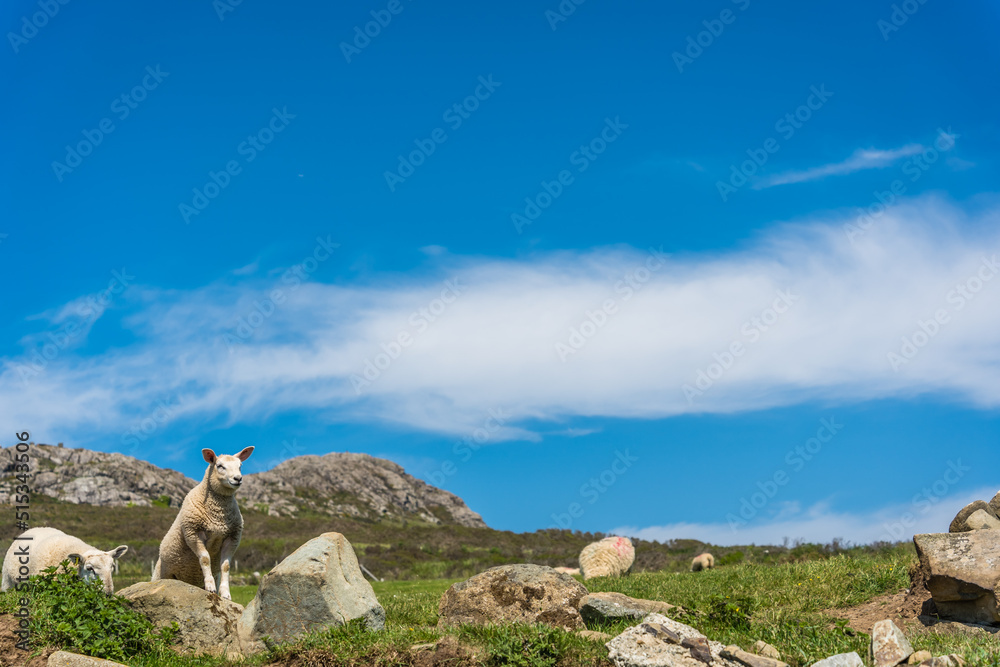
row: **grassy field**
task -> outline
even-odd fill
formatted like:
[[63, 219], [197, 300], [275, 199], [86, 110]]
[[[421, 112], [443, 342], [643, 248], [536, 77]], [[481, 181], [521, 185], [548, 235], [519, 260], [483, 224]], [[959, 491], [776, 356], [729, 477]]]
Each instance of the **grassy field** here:
[[[869, 636], [849, 629], [824, 610], [852, 608], [884, 595], [899, 593], [910, 585], [908, 570], [916, 560], [909, 544], [875, 553], [840, 554], [826, 558], [779, 564], [743, 563], [700, 573], [679, 572], [639, 573], [625, 577], [589, 580], [587, 586], [590, 591], [615, 591], [639, 598], [660, 600], [683, 606], [689, 613], [676, 617], [716, 640], [748, 649], [760, 638], [776, 646], [793, 667], [805, 666], [835, 653], [855, 651], [866, 658]], [[372, 634], [354, 625], [311, 635], [297, 643], [244, 661], [247, 666], [271, 665], [306, 666], [416, 665], [411, 646], [453, 636], [472, 653], [456, 664], [494, 665], [609, 666], [603, 644], [550, 628], [525, 626], [452, 629], [442, 632], [436, 628], [438, 599], [455, 579], [374, 582], [375, 593], [387, 612], [387, 628]], [[928, 649], [936, 655], [951, 653], [963, 654], [970, 667], [1000, 666], [1000, 641], [995, 634], [940, 634], [918, 625], [905, 629], [914, 649]], [[127, 661], [134, 665], [220, 666], [228, 663], [221, 659], [148, 655]], [[234, 599], [245, 604], [255, 592], [253, 585], [234, 588]], [[630, 624], [622, 622], [589, 628], [616, 635]]]

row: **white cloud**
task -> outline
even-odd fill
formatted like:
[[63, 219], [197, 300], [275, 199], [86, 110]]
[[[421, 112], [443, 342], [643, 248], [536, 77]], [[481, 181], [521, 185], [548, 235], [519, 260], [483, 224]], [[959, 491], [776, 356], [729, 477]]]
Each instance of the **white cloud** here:
[[[974, 216], [931, 198], [892, 208], [852, 244], [841, 227], [850, 217], [778, 226], [758, 244], [740, 251], [660, 260], [647, 252], [626, 247], [554, 253], [515, 260], [443, 257], [438, 277], [387, 278], [383, 284], [345, 286], [306, 282], [294, 289], [280, 279], [249, 276], [182, 291], [135, 286], [117, 297], [131, 314], [123, 322], [134, 342], [96, 354], [66, 349], [29, 378], [31, 355], [0, 360], [0, 422], [24, 424], [54, 439], [81, 441], [83, 434], [115, 436], [166, 399], [180, 403], [175, 418], [196, 427], [210, 423], [257, 423], [283, 411], [303, 410], [316, 422], [375, 421], [464, 436], [483, 426], [491, 408], [512, 415], [490, 439], [539, 438], [538, 434], [577, 416], [652, 418], [699, 412], [726, 413], [790, 405], [819, 398], [835, 402], [932, 394], [988, 409], [1000, 407], [1000, 280], [980, 281], [1000, 247], [1000, 207], [977, 209]], [[901, 354], [903, 336], [923, 342], [919, 322], [936, 333], [895, 371], [886, 354]], [[570, 345], [573, 330], [589, 329], [587, 315], [603, 323], [578, 351], [561, 360], [555, 344]], [[387, 361], [372, 382], [357, 393], [351, 379]], [[235, 334], [238, 321], [247, 322], [247, 339], [230, 350], [222, 336]], [[274, 289], [282, 289], [284, 301], [272, 309], [266, 300]], [[695, 386], [700, 376], [703, 394], [686, 397], [683, 385]], [[979, 290], [967, 299], [953, 290], [968, 283]], [[613, 315], [597, 314], [607, 300], [614, 302]], [[733, 343], [741, 343], [743, 355], [728, 359]], [[943, 311], [948, 321], [933, 327], [935, 311]], [[458, 277], [457, 299], [444, 280]], [[409, 336], [410, 346], [395, 348], [401, 333]], [[779, 292], [795, 298], [790, 308], [779, 301]]]
[[816, 180], [835, 175], [843, 175], [862, 170], [887, 167], [900, 159], [924, 152], [925, 148], [922, 144], [908, 144], [899, 148], [888, 150], [870, 149], [858, 149], [846, 160], [800, 171], [788, 171], [764, 179], [753, 185], [754, 189], [762, 189], [782, 185]]
[[719, 546], [742, 545], [781, 545], [786, 538], [790, 543], [796, 540], [826, 544], [836, 537], [855, 544], [868, 544], [878, 541], [905, 541], [920, 533], [945, 532], [959, 509], [976, 499], [994, 497], [995, 489], [983, 488], [942, 498], [935, 497], [933, 505], [924, 498], [920, 504], [899, 504], [859, 513], [832, 511], [827, 503], [820, 503], [805, 510], [799, 509], [796, 503], [770, 521], [751, 521], [746, 526], [732, 525], [726, 522], [712, 523], [679, 523], [641, 528], [634, 526], [618, 526], [608, 533], [664, 542], [673, 539], [694, 539]]

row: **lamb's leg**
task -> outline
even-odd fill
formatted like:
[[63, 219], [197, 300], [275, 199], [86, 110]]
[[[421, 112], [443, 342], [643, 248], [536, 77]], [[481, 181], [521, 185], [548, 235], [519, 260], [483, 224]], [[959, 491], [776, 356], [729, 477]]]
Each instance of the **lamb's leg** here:
[[228, 537], [222, 542], [220, 553], [220, 565], [221, 571], [219, 591], [220, 596], [225, 599], [231, 599], [230, 588], [230, 560], [238, 545], [238, 541], [232, 537]]
[[207, 537], [204, 531], [199, 531], [196, 533], [185, 534], [185, 540], [188, 546], [198, 559], [204, 578], [204, 586], [205, 590], [211, 593], [216, 593], [216, 583], [212, 572], [210, 555], [205, 544]]

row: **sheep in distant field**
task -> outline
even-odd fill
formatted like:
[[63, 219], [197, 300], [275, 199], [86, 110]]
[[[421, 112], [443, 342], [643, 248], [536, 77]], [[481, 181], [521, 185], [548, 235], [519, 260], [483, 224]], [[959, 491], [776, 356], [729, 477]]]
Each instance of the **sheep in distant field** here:
[[579, 575], [581, 571], [580, 568], [572, 568], [559, 566], [559, 567], [552, 568], [558, 573], [573, 575]]
[[606, 538], [588, 545], [582, 551], [579, 558], [582, 573], [585, 580], [593, 577], [604, 576], [620, 576], [626, 574], [630, 569], [634, 561], [635, 555], [634, 547], [628, 538], [615, 536]]
[[36, 527], [26, 531], [10, 545], [3, 562], [1, 592], [15, 587], [20, 582], [26, 582], [27, 577], [40, 574], [44, 569], [58, 565], [67, 559], [78, 568], [79, 578], [86, 580], [100, 580], [106, 593], [110, 595], [114, 592], [112, 574], [119, 558], [128, 551], [128, 546], [121, 545], [110, 551], [100, 551], [77, 538], [52, 527]]
[[241, 464], [253, 453], [254, 447], [249, 446], [236, 455], [217, 455], [210, 449], [202, 449], [203, 457], [209, 464], [202, 481], [187, 494], [176, 518], [160, 545], [158, 558], [151, 580], [176, 579], [203, 588], [211, 593], [217, 592], [224, 599], [231, 599], [229, 580], [230, 561], [240, 542], [243, 528], [243, 519], [234, 495], [242, 483]]
[[691, 571], [696, 572], [703, 570], [714, 568], [715, 564], [714, 557], [712, 554], [706, 552], [697, 556], [692, 560]]

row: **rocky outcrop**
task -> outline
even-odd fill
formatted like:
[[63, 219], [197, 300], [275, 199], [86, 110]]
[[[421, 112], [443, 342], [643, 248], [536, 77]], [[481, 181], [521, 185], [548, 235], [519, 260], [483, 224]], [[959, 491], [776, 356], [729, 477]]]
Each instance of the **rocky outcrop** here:
[[362, 618], [370, 630], [381, 630], [385, 624], [385, 612], [378, 602], [371, 586], [362, 574], [353, 548], [343, 535], [331, 532], [323, 534], [300, 547], [264, 576], [253, 600], [248, 604], [240, 622], [240, 634], [246, 640], [258, 640], [265, 635], [276, 641], [286, 641], [311, 630], [342, 625], [350, 620]]
[[894, 667], [906, 660], [914, 653], [913, 648], [901, 630], [891, 620], [887, 619], [874, 624], [871, 634], [871, 650], [875, 667]]
[[222, 655], [234, 656], [248, 653], [260, 647], [241, 640], [238, 633], [240, 620], [244, 610], [241, 605], [186, 583], [176, 580], [160, 580], [153, 582], [140, 582], [120, 591], [118, 595], [129, 601], [131, 607], [146, 616], [158, 628], [168, 627], [176, 622], [179, 630], [174, 639], [177, 650], [184, 653]]
[[302, 509], [328, 514], [371, 519], [389, 518], [420, 520], [436, 524], [454, 524], [472, 527], [486, 527], [481, 516], [469, 509], [461, 498], [423, 482], [406, 473], [402, 467], [390, 461], [358, 453], [331, 453], [323, 456], [300, 456], [281, 463], [271, 470], [246, 476], [240, 495], [242, 504], [262, 510], [274, 516], [293, 516]]
[[[176, 471], [164, 469], [123, 454], [98, 452], [84, 449], [74, 449], [42, 444], [32, 444], [30, 451], [32, 482], [32, 492], [76, 504], [83, 503], [106, 506], [150, 506], [154, 500], [178, 506], [188, 491], [196, 485], [195, 481]], [[16, 484], [15, 448], [0, 449], [0, 502], [11, 502]]]
[[924, 584], [931, 594], [941, 619], [980, 624], [1000, 624], [997, 584], [1000, 579], [1000, 530], [976, 530], [967, 532], [915, 535], [914, 540], [924, 578]]
[[453, 585], [444, 593], [439, 604], [439, 626], [450, 626], [464, 623], [479, 624], [507, 622], [540, 623], [573, 630], [584, 629], [584, 623], [578, 610], [580, 602], [588, 593], [584, 586], [568, 575], [557, 573], [552, 568], [536, 565], [517, 564], [494, 567], [467, 580]]
[[[414, 478], [395, 463], [363, 454], [333, 453], [323, 456], [302, 456], [290, 459], [265, 472], [244, 467], [244, 483], [239, 498], [241, 506], [263, 511], [273, 516], [295, 516], [301, 509], [333, 516], [343, 516], [374, 520], [385, 518], [474, 527], [486, 527], [481, 516], [470, 509], [459, 497]], [[83, 503], [111, 507], [165, 505], [177, 508], [197, 482], [176, 471], [162, 468], [127, 455], [31, 443], [32, 492], [76, 504]], [[15, 448], [0, 449], [0, 502], [12, 504], [16, 481]], [[200, 464], [200, 454], [194, 449], [191, 454]]]
[[627, 629], [606, 644], [609, 651], [609, 658], [616, 667], [707, 667], [745, 667], [725, 654], [726, 647], [719, 642], [711, 641], [695, 629], [659, 614], [649, 614], [640, 624]]
[[580, 602], [579, 611], [585, 622], [610, 622], [623, 619], [641, 619], [651, 613], [665, 614], [674, 610], [684, 610], [666, 602], [638, 599], [632, 598], [621, 593], [609, 592], [587, 594]]

